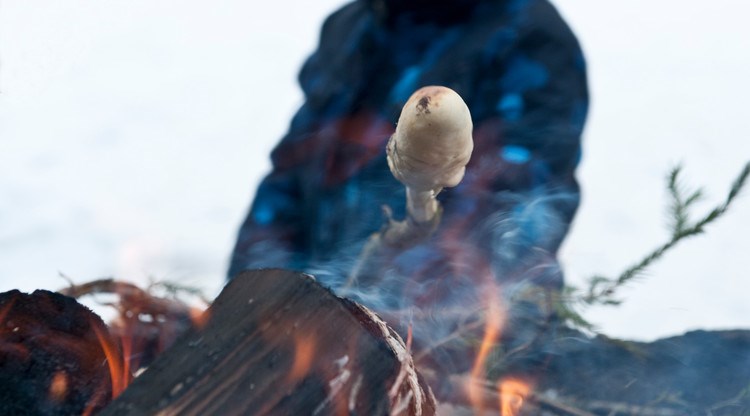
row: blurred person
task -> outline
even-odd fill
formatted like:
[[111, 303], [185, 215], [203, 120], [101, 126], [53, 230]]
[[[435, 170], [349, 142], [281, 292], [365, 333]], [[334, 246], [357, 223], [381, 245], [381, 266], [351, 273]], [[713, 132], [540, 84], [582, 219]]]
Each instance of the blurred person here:
[[[506, 311], [506, 332], [522, 342], [538, 336], [539, 325], [512, 324], [516, 321], [547, 322], [553, 315], [546, 294], [563, 288], [563, 276], [555, 256], [577, 210], [580, 194], [574, 171], [581, 157], [581, 138], [588, 107], [585, 61], [576, 38], [548, 0], [357, 0], [342, 7], [324, 21], [317, 50], [308, 58], [298, 77], [306, 100], [292, 119], [289, 130], [271, 154], [273, 169], [260, 184], [247, 217], [239, 230], [228, 273], [230, 279], [242, 270], [273, 267], [306, 271], [341, 295], [352, 297], [384, 315], [403, 334], [408, 326], [413, 326], [415, 348], [425, 350], [423, 365], [445, 374], [469, 371], [474, 356], [466, 351], [469, 336], [443, 342], [490, 302], [500, 301]], [[405, 187], [390, 174], [384, 149], [404, 103], [415, 90], [426, 85], [444, 85], [459, 93], [470, 109], [474, 126], [474, 152], [461, 184], [438, 195], [444, 209], [440, 226], [430, 239], [414, 247], [385, 256], [376, 270], [367, 270], [371, 283], [349, 288], [345, 283], [368, 237], [382, 226], [381, 205], [389, 205], [397, 216], [405, 215]]]

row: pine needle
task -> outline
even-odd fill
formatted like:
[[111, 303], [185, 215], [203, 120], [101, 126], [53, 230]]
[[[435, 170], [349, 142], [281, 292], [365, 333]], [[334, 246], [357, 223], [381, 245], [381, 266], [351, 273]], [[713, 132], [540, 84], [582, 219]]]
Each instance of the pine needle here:
[[668, 209], [670, 220], [671, 236], [669, 240], [647, 254], [640, 260], [614, 278], [597, 275], [589, 278], [586, 290], [582, 292], [573, 287], [566, 288], [566, 293], [576, 295], [561, 297], [560, 305], [556, 307], [561, 318], [565, 319], [574, 326], [582, 329], [591, 330], [595, 327], [583, 318], [582, 314], [574, 310], [578, 306], [586, 307], [594, 305], [619, 306], [623, 302], [615, 296], [621, 288], [644, 274], [647, 268], [662, 257], [679, 243], [689, 237], [704, 233], [707, 226], [724, 215], [746, 184], [750, 173], [750, 162], [748, 162], [734, 181], [725, 200], [697, 221], [691, 222], [691, 211], [696, 202], [702, 200], [704, 193], [703, 188], [691, 189], [682, 184], [680, 176], [683, 168], [679, 165], [671, 169], [667, 177], [667, 188], [670, 198]]

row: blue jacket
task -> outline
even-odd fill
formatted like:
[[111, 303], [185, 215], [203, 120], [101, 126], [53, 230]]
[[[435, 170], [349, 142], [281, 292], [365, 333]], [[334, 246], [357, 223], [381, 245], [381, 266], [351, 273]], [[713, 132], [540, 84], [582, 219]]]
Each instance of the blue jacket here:
[[[556, 289], [562, 287], [562, 275], [555, 256], [579, 205], [579, 190], [574, 174], [581, 155], [581, 135], [588, 108], [585, 62], [577, 40], [553, 7], [545, 0], [487, 0], [446, 2], [444, 7], [422, 7], [423, 0], [358, 0], [343, 7], [325, 20], [317, 50], [307, 60], [298, 78], [306, 100], [294, 117], [287, 133], [272, 153], [273, 169], [260, 185], [247, 218], [241, 226], [228, 273], [230, 278], [246, 268], [279, 267], [310, 272], [326, 285], [398, 320], [406, 307], [425, 316], [480, 301], [486, 282], [500, 283], [506, 296], [529, 285]], [[404, 216], [405, 188], [393, 178], [386, 163], [385, 146], [405, 101], [418, 87], [443, 84], [459, 93], [470, 108], [474, 124], [475, 149], [462, 184], [438, 195], [444, 209], [441, 226], [430, 240], [411, 249], [386, 256], [377, 270], [369, 270], [371, 283], [345, 289], [344, 282], [368, 237], [382, 225], [381, 205], [390, 205], [397, 216]], [[438, 337], [442, 331], [423, 323], [424, 337]], [[420, 320], [411, 312], [410, 321]]]

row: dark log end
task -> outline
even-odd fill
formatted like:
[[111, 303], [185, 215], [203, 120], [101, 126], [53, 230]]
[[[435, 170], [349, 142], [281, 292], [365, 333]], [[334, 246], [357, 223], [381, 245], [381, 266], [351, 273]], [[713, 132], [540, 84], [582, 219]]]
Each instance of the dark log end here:
[[99, 317], [73, 299], [56, 293], [40, 290], [28, 295], [16, 290], [0, 294], [0, 414], [49, 415], [81, 414], [103, 408], [111, 398], [112, 387], [107, 360], [100, 338], [110, 346], [114, 345], [108, 335], [106, 327]]

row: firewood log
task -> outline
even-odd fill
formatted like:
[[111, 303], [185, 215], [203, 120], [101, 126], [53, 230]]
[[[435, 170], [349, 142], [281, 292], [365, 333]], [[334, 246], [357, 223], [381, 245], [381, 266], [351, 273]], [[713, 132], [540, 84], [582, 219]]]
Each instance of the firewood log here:
[[0, 415], [59, 415], [90, 414], [102, 408], [112, 399], [112, 385], [108, 361], [120, 362], [116, 345], [110, 337], [104, 324], [98, 316], [69, 297], [40, 289], [28, 295], [16, 290], [0, 294]]
[[374, 314], [353, 302], [339, 298], [316, 282], [312, 276], [281, 270], [260, 270], [240, 274], [227, 285], [208, 311], [207, 322], [203, 329], [190, 332], [164, 353], [109, 406], [100, 414], [110, 415], [433, 415], [436, 406], [434, 397], [415, 370], [408, 350], [399, 336]]

